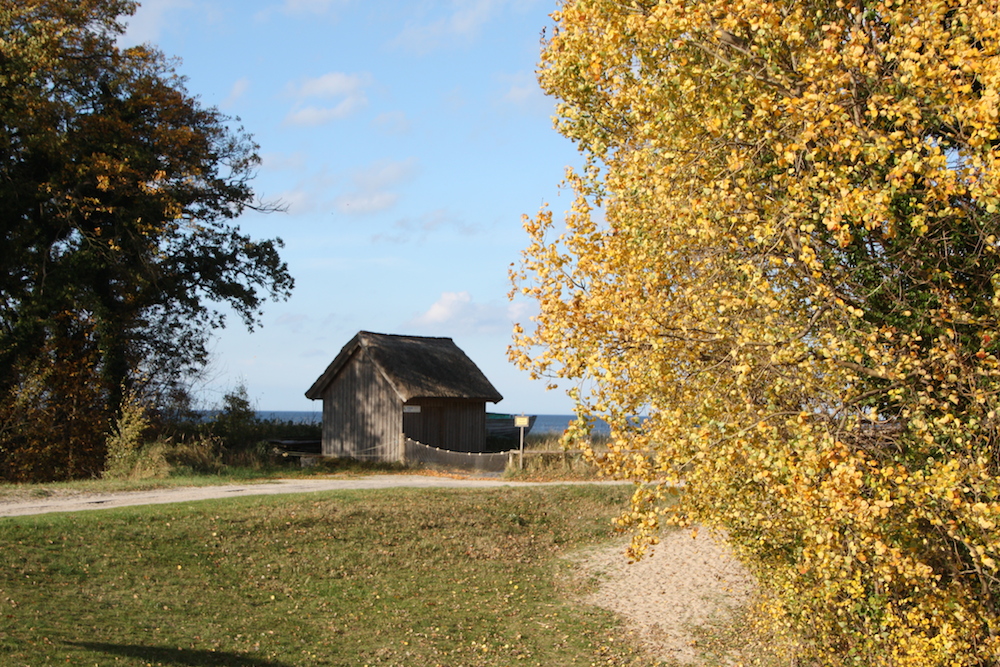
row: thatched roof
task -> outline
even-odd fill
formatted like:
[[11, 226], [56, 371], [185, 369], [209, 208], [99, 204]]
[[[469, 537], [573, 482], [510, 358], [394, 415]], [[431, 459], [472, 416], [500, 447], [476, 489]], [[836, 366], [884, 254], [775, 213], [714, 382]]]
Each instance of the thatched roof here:
[[454, 398], [484, 400], [495, 403], [503, 398], [472, 360], [449, 338], [425, 337], [381, 334], [362, 331], [347, 343], [321, 376], [317, 379], [306, 393], [307, 398], [320, 400], [326, 388], [336, 377], [356, 351], [361, 350], [380, 370], [403, 402], [418, 398]]

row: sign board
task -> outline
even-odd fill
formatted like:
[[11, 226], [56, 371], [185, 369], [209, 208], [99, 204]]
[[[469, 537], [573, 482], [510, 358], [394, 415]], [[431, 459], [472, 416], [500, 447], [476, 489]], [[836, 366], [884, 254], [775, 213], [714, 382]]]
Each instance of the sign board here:
[[525, 416], [514, 416], [514, 426], [518, 428], [528, 428], [530, 422], [529, 417]]
[[413, 414], [421, 412], [421, 406], [417, 405], [403, 405], [403, 414]]

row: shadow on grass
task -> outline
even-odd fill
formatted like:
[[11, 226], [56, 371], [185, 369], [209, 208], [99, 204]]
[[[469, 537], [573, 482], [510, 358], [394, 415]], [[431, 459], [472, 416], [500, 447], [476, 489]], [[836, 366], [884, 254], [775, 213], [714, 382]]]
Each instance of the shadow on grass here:
[[69, 645], [94, 651], [161, 663], [165, 665], [176, 665], [186, 667], [295, 667], [287, 663], [262, 659], [240, 654], [192, 649], [186, 649], [126, 644], [117, 644], [98, 642], [65, 642]]

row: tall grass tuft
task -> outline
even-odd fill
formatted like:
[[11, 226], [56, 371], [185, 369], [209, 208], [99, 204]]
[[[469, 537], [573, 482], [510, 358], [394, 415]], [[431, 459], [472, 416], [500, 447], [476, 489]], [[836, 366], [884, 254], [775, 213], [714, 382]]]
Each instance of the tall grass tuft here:
[[[523, 466], [519, 454], [511, 457], [505, 476], [517, 479], [540, 481], [560, 479], [579, 480], [592, 480], [600, 477], [598, 468], [585, 458], [581, 450], [566, 443], [560, 434], [552, 433], [541, 433], [526, 435], [524, 449]], [[606, 449], [608, 437], [600, 435], [591, 435], [590, 444], [595, 451]], [[519, 442], [514, 442], [513, 449], [519, 449]]]
[[126, 479], [131, 477], [143, 446], [143, 437], [150, 425], [146, 412], [146, 408], [136, 394], [131, 392], [126, 394], [121, 411], [106, 441], [107, 454], [103, 476], [109, 479]]

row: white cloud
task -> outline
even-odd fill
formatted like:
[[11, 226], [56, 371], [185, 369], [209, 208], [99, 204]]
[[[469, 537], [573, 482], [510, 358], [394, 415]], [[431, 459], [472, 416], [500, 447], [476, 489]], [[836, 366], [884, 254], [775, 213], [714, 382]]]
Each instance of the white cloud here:
[[359, 105], [358, 101], [348, 99], [333, 107], [323, 107], [307, 106], [293, 110], [286, 117], [283, 123], [290, 125], [308, 127], [323, 125], [350, 115]]
[[423, 313], [405, 323], [405, 327], [430, 334], [451, 335], [462, 333], [483, 334], [509, 332], [519, 313], [520, 307], [508, 304], [486, 304], [476, 303], [468, 291], [459, 292], [443, 292], [438, 300]]
[[144, 0], [139, 6], [136, 12], [127, 22], [127, 29], [121, 40], [124, 45], [133, 45], [157, 42], [161, 32], [167, 21], [167, 14], [173, 10], [190, 8], [194, 6], [193, 0]]
[[[289, 93], [297, 100], [295, 105], [285, 118], [285, 125], [312, 126], [325, 124], [345, 117], [366, 106], [368, 101], [364, 88], [370, 84], [370, 77], [364, 74], [352, 75], [339, 72], [330, 72], [319, 77], [305, 80], [289, 86]], [[319, 105], [314, 101], [332, 99], [340, 99], [334, 105]]]
[[339, 72], [330, 72], [319, 77], [305, 80], [293, 89], [298, 97], [306, 98], [311, 97], [320, 97], [351, 96], [356, 94], [364, 85], [364, 77], [359, 75], [350, 75]]
[[464, 291], [462, 292], [444, 292], [439, 299], [425, 313], [414, 320], [417, 323], [430, 326], [445, 323], [466, 316], [468, 312], [474, 309], [470, 292]]

